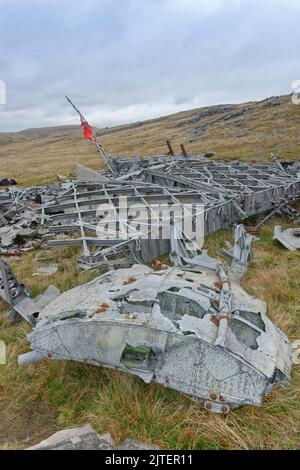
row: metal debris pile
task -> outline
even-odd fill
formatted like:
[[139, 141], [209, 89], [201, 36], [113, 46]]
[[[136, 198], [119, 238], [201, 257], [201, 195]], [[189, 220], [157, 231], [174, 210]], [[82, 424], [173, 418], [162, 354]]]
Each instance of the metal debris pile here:
[[191, 396], [195, 400], [204, 404], [205, 409], [218, 413], [226, 413], [242, 405], [260, 405], [263, 397], [277, 384], [288, 387], [291, 370], [291, 346], [288, 339], [267, 317], [265, 303], [248, 295], [241, 287], [238, 281], [246, 269], [250, 254], [251, 237], [246, 234], [243, 225], [235, 228], [235, 245], [230, 256], [232, 260], [231, 266], [222, 265], [204, 252], [189, 261], [179, 255], [177, 266], [164, 268], [158, 271], [141, 264], [125, 269], [113, 270], [89, 282], [64, 293], [48, 304], [38, 315], [34, 329], [28, 336], [33, 351], [19, 356], [19, 364], [23, 365], [45, 359], [78, 361], [116, 369], [139, 377], [147, 383], [153, 381]]
[[100, 237], [96, 234], [100, 218], [96, 211], [100, 205], [110, 206], [120, 219], [120, 201], [126, 197], [129, 205], [134, 204], [135, 212], [131, 217], [133, 223], [140, 206], [147, 207], [147, 217], [153, 217], [153, 212], [160, 204], [171, 207], [175, 205], [182, 208], [203, 205], [204, 217], [204, 236], [222, 228], [226, 228], [251, 216], [270, 212], [265, 219], [260, 222], [256, 229], [274, 214], [286, 214], [292, 219], [299, 215], [291, 205], [300, 198], [300, 181], [296, 168], [280, 169], [276, 163], [251, 165], [237, 161], [226, 164], [210, 160], [201, 155], [185, 156], [134, 158], [120, 158], [111, 159], [110, 166], [117, 176], [113, 176], [109, 170], [97, 172], [77, 165], [77, 180], [21, 190], [14, 187], [0, 193], [0, 253], [16, 249], [27, 250], [43, 244], [50, 248], [65, 246], [82, 246], [84, 255], [79, 259], [79, 265], [83, 270], [106, 265], [112, 267], [134, 262], [146, 263], [170, 252], [170, 240], [152, 239], [150, 229], [148, 237], [140, 237], [138, 230], [131, 229], [128, 239], [124, 240], [120, 237], [121, 227], [117, 227], [116, 231], [108, 236]]
[[[246, 271], [251, 254], [252, 236], [247, 234], [241, 222], [254, 215], [267, 215], [259, 225], [274, 215], [283, 214], [293, 218], [299, 215], [293, 206], [300, 196], [300, 175], [298, 162], [286, 165], [275, 157], [270, 164], [249, 164], [239, 161], [224, 163], [209, 159], [203, 155], [188, 155], [183, 145], [183, 155], [175, 155], [169, 142], [170, 156], [139, 158], [118, 157], [112, 159], [97, 140], [91, 127], [75, 106], [79, 114], [85, 137], [93, 141], [106, 164], [106, 170], [95, 171], [77, 164], [77, 180], [69, 180], [60, 176], [57, 184], [21, 190], [12, 185], [0, 192], [0, 297], [11, 306], [10, 318], [24, 318], [33, 328], [28, 337], [32, 351], [20, 356], [18, 361], [22, 365], [45, 359], [64, 359], [90, 363], [116, 369], [138, 376], [148, 383], [153, 381], [181, 392], [204, 404], [206, 410], [224, 414], [244, 404], [260, 405], [263, 397], [278, 383], [284, 386], [289, 385], [292, 362], [290, 341], [267, 317], [265, 303], [246, 294], [239, 283]], [[46, 248], [74, 246], [83, 248], [77, 264], [82, 269], [109, 269], [105, 274], [62, 294], [52, 285], [37, 299], [33, 299], [27, 288], [16, 279], [5, 258], [42, 246]], [[235, 244], [220, 252], [230, 260], [230, 265], [222, 264], [200, 248], [180, 227], [187, 210], [193, 226], [198, 215], [192, 208], [201, 206], [204, 236], [223, 228], [234, 227]], [[299, 230], [284, 232], [277, 226], [274, 237], [289, 249], [299, 249]], [[98, 207], [108, 207], [118, 222], [113, 230], [99, 233], [99, 224], [104, 218]], [[174, 215], [164, 218], [154, 213], [161, 204], [171, 208], [175, 205], [183, 211], [177, 220]], [[57, 264], [44, 265], [41, 259], [38, 273], [45, 275], [55, 272]], [[122, 202], [125, 198], [129, 205], [134, 205], [134, 210], [128, 218], [122, 216]], [[164, 266], [157, 258], [170, 254], [173, 267]], [[170, 238], [160, 236], [165, 224], [170, 224]], [[154, 214], [157, 237], [147, 224]], [[127, 238], [119, 237], [126, 228]], [[147, 209], [143, 219], [140, 215], [142, 209]], [[139, 226], [144, 226], [143, 237]]]
[[40, 246], [48, 230], [43, 227], [43, 219], [42, 214], [44, 206], [52, 203], [59, 194], [65, 190], [64, 184], [51, 184], [46, 187], [35, 187], [23, 189], [19, 189], [16, 187], [9, 187], [5, 190], [0, 190], [0, 254], [6, 255], [12, 252], [19, 247], [23, 252]]
[[[43, 219], [54, 239], [48, 240], [48, 247], [79, 246], [83, 247], [83, 255], [79, 260], [79, 266], [84, 269], [106, 265], [119, 266], [127, 262], [146, 262], [170, 252], [170, 241], [153, 239], [149, 229], [149, 237], [140, 237], [138, 231], [131, 230], [128, 239], [124, 241], [120, 235], [122, 227], [118, 227], [116, 232], [102, 238], [96, 235], [99, 218], [97, 211], [100, 205], [110, 206], [118, 219], [122, 220], [120, 202], [125, 196], [129, 204], [134, 204], [135, 214], [131, 215], [133, 220], [141, 207], [147, 207], [149, 219], [155, 207], [161, 204], [168, 206], [176, 205], [182, 208], [203, 205], [204, 217], [204, 236], [226, 227], [252, 216], [270, 211], [283, 214], [289, 211], [290, 217], [296, 217], [299, 213], [289, 205], [300, 199], [300, 180], [294, 170], [281, 170], [275, 163], [250, 165], [237, 161], [227, 164], [210, 160], [200, 155], [186, 156], [142, 158], [111, 158], [116, 178], [111, 175], [109, 170], [97, 172], [81, 167], [77, 168], [78, 180], [73, 182], [68, 190], [56, 197], [54, 201], [42, 207]], [[96, 251], [91, 247], [99, 247]]]
[[[292, 216], [298, 215], [289, 204], [299, 198], [300, 181], [295, 169], [280, 169], [276, 163], [249, 165], [243, 162], [221, 163], [197, 155], [135, 159], [119, 158], [110, 163], [113, 173], [108, 170], [97, 172], [77, 166], [78, 179], [41, 188], [18, 189], [14, 187], [0, 193], [1, 226], [1, 249], [32, 249], [43, 242], [48, 248], [66, 246], [82, 246], [83, 252], [78, 265], [85, 269], [107, 266], [110, 271], [91, 282], [61, 294], [52, 286], [38, 299], [33, 299], [26, 287], [19, 283], [4, 260], [0, 260], [0, 295], [11, 307], [10, 318], [24, 318], [34, 328], [28, 337], [32, 351], [20, 356], [19, 361], [22, 365], [42, 359], [64, 359], [86, 362], [120, 370], [140, 377], [146, 382], [154, 381], [189, 395], [213, 412], [226, 413], [244, 404], [260, 405], [263, 398], [277, 382], [285, 386], [289, 384], [291, 368], [291, 347], [287, 338], [268, 319], [264, 303], [248, 295], [239, 284], [250, 258], [252, 237], [246, 234], [242, 224], [235, 227], [235, 244], [231, 251], [221, 250], [231, 261], [231, 266], [222, 265], [197, 247], [173, 221], [170, 239], [142, 237], [134, 229], [128, 239], [120, 241], [121, 224], [111, 236], [101, 238], [97, 232], [97, 209], [100, 204], [109, 204], [119, 216], [123, 196], [138, 210], [142, 204], [150, 211], [159, 203], [183, 207], [187, 204], [201, 204], [204, 208], [204, 235], [228, 227], [255, 214], [287, 212]], [[144, 264], [168, 253], [175, 267], [150, 268]], [[288, 239], [277, 229], [275, 236], [286, 246], [291, 244], [291, 232]]]

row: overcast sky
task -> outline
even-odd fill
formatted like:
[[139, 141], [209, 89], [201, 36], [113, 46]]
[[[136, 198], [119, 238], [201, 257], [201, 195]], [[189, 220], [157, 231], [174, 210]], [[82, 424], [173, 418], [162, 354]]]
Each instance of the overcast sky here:
[[300, 0], [72, 0], [0, 0], [0, 79], [6, 83], [7, 92], [6, 105], [0, 105], [0, 131], [20, 130], [26, 128], [78, 123], [76, 116], [63, 96], [67, 93], [93, 124], [100, 127], [147, 119], [205, 105], [261, 99], [274, 95], [290, 93], [292, 80], [300, 80]]

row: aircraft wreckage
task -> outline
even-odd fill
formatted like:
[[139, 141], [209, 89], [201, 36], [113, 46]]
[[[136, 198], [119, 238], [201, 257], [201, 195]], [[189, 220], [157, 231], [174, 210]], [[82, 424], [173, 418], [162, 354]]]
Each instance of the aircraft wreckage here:
[[[234, 225], [251, 216], [259, 214], [285, 214], [291, 218], [299, 215], [292, 205], [299, 200], [300, 188], [299, 166], [292, 163], [283, 165], [278, 161], [250, 165], [240, 161], [221, 163], [201, 155], [185, 155], [138, 158], [110, 158], [79, 111], [80, 116], [85, 136], [94, 141], [107, 166], [106, 170], [96, 172], [77, 165], [77, 179], [42, 188], [17, 189], [12, 187], [0, 194], [2, 248], [17, 247], [28, 229], [33, 230], [38, 241], [48, 247], [79, 246], [84, 250], [77, 263], [81, 269], [109, 268], [108, 272], [87, 283], [61, 294], [51, 286], [40, 299], [32, 299], [27, 289], [17, 281], [6, 262], [0, 258], [0, 296], [12, 306], [12, 317], [21, 316], [34, 328], [28, 336], [32, 351], [18, 357], [21, 365], [45, 359], [58, 360], [66, 359], [112, 368], [138, 376], [148, 383], [153, 381], [181, 392], [204, 404], [206, 410], [224, 414], [244, 404], [259, 405], [275, 384], [289, 385], [292, 364], [290, 340], [267, 318], [265, 303], [246, 294], [238, 282], [246, 271], [251, 251], [252, 237], [246, 233], [243, 225], [235, 225], [235, 243], [230, 252], [221, 252], [231, 260], [231, 265], [222, 264], [203, 251], [178, 228], [180, 221], [170, 218], [171, 231], [169, 239], [142, 237], [137, 229], [132, 229], [125, 241], [118, 236], [125, 223], [120, 215], [122, 196], [135, 205], [134, 222], [141, 206], [152, 212], [158, 204], [185, 206], [203, 204], [204, 235]], [[109, 205], [118, 220], [115, 230], [101, 239], [97, 231], [99, 203]], [[174, 266], [169, 268], [158, 262], [152, 269], [144, 264], [169, 253]], [[136, 227], [147, 223], [139, 218]], [[159, 219], [158, 230], [165, 222]]]
[[148, 383], [154, 381], [189, 395], [204, 405], [206, 409], [219, 413], [227, 413], [232, 409], [246, 404], [260, 405], [263, 397], [278, 383], [284, 386], [289, 384], [291, 368], [291, 347], [287, 337], [267, 318], [265, 304], [247, 294], [240, 286], [239, 279], [244, 274], [250, 254], [251, 237], [247, 236], [243, 226], [237, 226], [235, 230], [236, 243], [230, 256], [232, 260], [230, 268], [220, 264], [205, 252], [186, 252], [182, 242], [171, 255], [176, 267], [163, 267], [158, 271], [140, 264], [127, 269], [112, 270], [88, 283], [65, 292], [47, 305], [35, 318], [36, 326], [28, 336], [32, 351], [18, 357], [21, 365], [44, 359], [61, 359], [78, 361], [116, 369], [138, 376]]
[[245, 404], [260, 405], [263, 397], [278, 383], [288, 387], [291, 370], [291, 346], [287, 337], [267, 318], [265, 304], [249, 295], [241, 288], [239, 281], [246, 271], [251, 252], [252, 237], [247, 235], [243, 225], [236, 225], [235, 230], [235, 243], [231, 252], [221, 252], [232, 261], [230, 268], [199, 249], [183, 236], [171, 238], [171, 258], [175, 267], [159, 266], [159, 271], [138, 263], [127, 269], [112, 270], [88, 283], [59, 295], [59, 291], [49, 287], [44, 295], [34, 301], [24, 286], [18, 282], [5, 262], [1, 260], [0, 292], [4, 300], [11, 304], [14, 315], [19, 314], [34, 327], [28, 337], [33, 351], [19, 356], [19, 364], [23, 365], [44, 359], [64, 359], [94, 364], [123, 371], [138, 376], [148, 383], [154, 381], [189, 395], [213, 412], [224, 413]]

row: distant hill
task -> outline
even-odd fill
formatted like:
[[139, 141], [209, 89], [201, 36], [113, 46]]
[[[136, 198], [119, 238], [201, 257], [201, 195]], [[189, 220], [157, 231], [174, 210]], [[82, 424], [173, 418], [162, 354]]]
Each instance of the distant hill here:
[[50, 127], [34, 128], [30, 128], [16, 133], [17, 135], [26, 140], [31, 140], [35, 138], [38, 138], [45, 137], [61, 133], [65, 133], [72, 132], [78, 130], [78, 126], [74, 125], [67, 125], [63, 126], [54, 126]]
[[[140, 156], [164, 154], [168, 151], [164, 142], [168, 139], [172, 141], [175, 152], [180, 153], [180, 144], [184, 143], [188, 152], [200, 153], [214, 151], [217, 159], [243, 159], [250, 160], [254, 158], [269, 159], [271, 151], [285, 159], [293, 159], [300, 158], [300, 107], [293, 104], [290, 96], [270, 97], [262, 101], [237, 104], [226, 104], [194, 109], [155, 119], [108, 128], [97, 129], [97, 134], [105, 147], [113, 155]], [[83, 139], [79, 125], [72, 126], [60, 126], [30, 129], [14, 133], [0, 133], [0, 177], [11, 176], [21, 184], [43, 183], [55, 179], [55, 173], [70, 173], [76, 162], [95, 168], [101, 167], [102, 162], [96, 151], [94, 144]], [[76, 124], [76, 115], [73, 120]]]
[[0, 133], [0, 145], [17, 142], [21, 142], [23, 141], [46, 137], [62, 133], [67, 133], [79, 130], [77, 125], [66, 125], [64, 126], [58, 126], [35, 128], [31, 128], [16, 132], [6, 133]]

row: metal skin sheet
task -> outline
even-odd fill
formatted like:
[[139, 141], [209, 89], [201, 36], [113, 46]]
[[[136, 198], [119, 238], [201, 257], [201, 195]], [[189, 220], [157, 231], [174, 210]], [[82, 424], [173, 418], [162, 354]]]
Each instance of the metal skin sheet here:
[[218, 308], [222, 292], [216, 285], [219, 279], [216, 271], [204, 269], [200, 272], [175, 267], [156, 272], [144, 265], [135, 265], [131, 268], [112, 271], [62, 294], [41, 311], [37, 324], [28, 337], [33, 351], [19, 357], [19, 363], [23, 364], [44, 358], [74, 360], [116, 369], [138, 376], [148, 383], [154, 381], [188, 395], [205, 405], [205, 409], [220, 413], [227, 413], [232, 409], [246, 404], [260, 405], [263, 397], [277, 383], [287, 386], [290, 380], [291, 362], [291, 346], [285, 335], [273, 325], [266, 315], [264, 303], [248, 295], [235, 280], [231, 281], [232, 303], [225, 344], [216, 347], [221, 313]]
[[287, 249], [291, 251], [293, 251], [300, 250], [300, 228], [291, 228], [284, 230], [282, 230], [281, 226], [275, 226], [274, 231], [274, 235], [273, 239], [278, 241], [279, 242]]
[[9, 316], [14, 319], [19, 315], [25, 319], [29, 324], [33, 325], [40, 311], [39, 305], [32, 299], [30, 294], [24, 285], [19, 283], [13, 274], [10, 268], [6, 262], [0, 258], [0, 297], [11, 306], [12, 310]]

